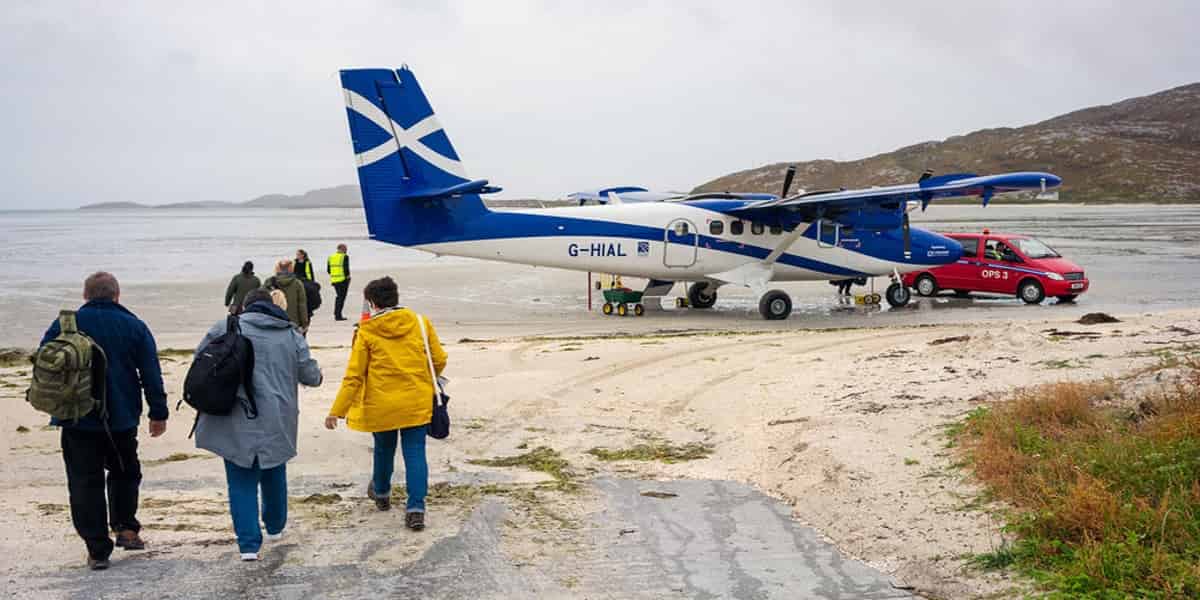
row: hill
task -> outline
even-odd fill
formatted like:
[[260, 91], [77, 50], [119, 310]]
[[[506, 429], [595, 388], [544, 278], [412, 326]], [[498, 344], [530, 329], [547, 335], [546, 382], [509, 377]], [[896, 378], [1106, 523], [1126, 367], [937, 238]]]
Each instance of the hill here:
[[1048, 171], [1064, 177], [1060, 198], [1068, 202], [1200, 202], [1200, 82], [1104, 106], [1087, 108], [1024, 127], [985, 129], [939, 141], [929, 141], [859, 160], [840, 162], [828, 160], [773, 164], [720, 177], [696, 187], [696, 192], [730, 191], [779, 193], [788, 163], [797, 165], [796, 186], [810, 190], [844, 187], [862, 187], [915, 181], [927, 167], [938, 173], [973, 172], [981, 174], [1023, 170]]

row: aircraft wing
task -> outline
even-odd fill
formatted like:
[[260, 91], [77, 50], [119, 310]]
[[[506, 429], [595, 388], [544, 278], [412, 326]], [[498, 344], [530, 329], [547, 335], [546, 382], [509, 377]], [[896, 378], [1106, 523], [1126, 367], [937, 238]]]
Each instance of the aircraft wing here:
[[1015, 172], [996, 175], [980, 176], [972, 174], [951, 174], [927, 178], [917, 183], [901, 185], [850, 190], [838, 190], [810, 192], [783, 198], [752, 203], [730, 212], [748, 217], [783, 211], [805, 220], [823, 215], [832, 217], [845, 212], [878, 207], [893, 208], [909, 201], [919, 201], [923, 209], [934, 199], [977, 196], [982, 198], [985, 206], [995, 194], [1018, 192], [1039, 192], [1039, 196], [1061, 185], [1061, 178], [1052, 174], [1039, 172]]

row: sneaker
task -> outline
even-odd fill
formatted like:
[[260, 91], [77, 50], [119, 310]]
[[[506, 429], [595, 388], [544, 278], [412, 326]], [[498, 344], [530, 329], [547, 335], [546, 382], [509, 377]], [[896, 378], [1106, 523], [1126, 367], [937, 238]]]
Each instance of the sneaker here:
[[379, 511], [387, 511], [391, 509], [390, 497], [386, 496], [381, 497], [377, 496], [373, 489], [373, 485], [368, 484], [368, 497], [373, 500], [376, 506]]
[[110, 567], [110, 563], [109, 559], [98, 559], [89, 557], [87, 561], [87, 565], [90, 570], [97, 571], [101, 571], [106, 570]]
[[406, 527], [414, 531], [420, 531], [425, 528], [424, 517], [424, 512], [406, 512], [405, 523]]
[[244, 562], [251, 562], [258, 561], [259, 557], [257, 552], [244, 552], [240, 554], [240, 560]]
[[272, 542], [277, 542], [283, 539], [284, 535], [284, 531], [280, 530], [282, 531], [273, 534], [269, 532], [265, 534], [265, 540]]
[[115, 546], [128, 550], [141, 550], [145, 549], [146, 545], [145, 541], [135, 531], [126, 529], [119, 532], [115, 540]]

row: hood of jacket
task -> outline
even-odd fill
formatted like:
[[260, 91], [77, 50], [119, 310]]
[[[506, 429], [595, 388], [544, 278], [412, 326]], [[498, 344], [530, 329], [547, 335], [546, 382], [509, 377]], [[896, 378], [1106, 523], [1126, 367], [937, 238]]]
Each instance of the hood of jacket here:
[[276, 273], [272, 278], [281, 286], [286, 286], [296, 279], [295, 274], [290, 272], [288, 273]]
[[291, 328], [292, 324], [285, 312], [275, 305], [260, 301], [250, 304], [239, 317], [242, 321], [260, 328], [277, 329]]
[[396, 308], [377, 314], [360, 325], [360, 329], [366, 333], [384, 338], [392, 339], [401, 338], [411, 335], [419, 336], [418, 325], [415, 313], [405, 308]]

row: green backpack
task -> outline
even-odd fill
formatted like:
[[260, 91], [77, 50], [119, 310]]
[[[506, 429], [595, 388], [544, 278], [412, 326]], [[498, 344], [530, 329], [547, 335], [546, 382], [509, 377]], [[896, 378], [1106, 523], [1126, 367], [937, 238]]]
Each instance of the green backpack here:
[[[106, 372], [106, 357], [102, 349], [89, 337], [78, 330], [75, 311], [62, 310], [59, 317], [60, 333], [37, 350], [31, 357], [33, 363], [32, 380], [26, 394], [26, 399], [35, 409], [60, 420], [78, 420], [99, 407], [103, 413], [106, 406], [106, 388], [102, 374]], [[95, 388], [100, 394], [92, 394]]]

